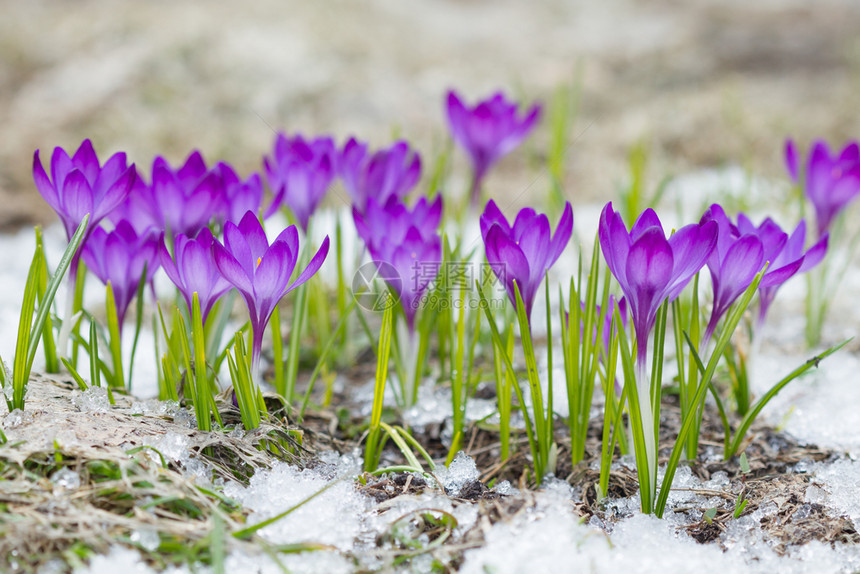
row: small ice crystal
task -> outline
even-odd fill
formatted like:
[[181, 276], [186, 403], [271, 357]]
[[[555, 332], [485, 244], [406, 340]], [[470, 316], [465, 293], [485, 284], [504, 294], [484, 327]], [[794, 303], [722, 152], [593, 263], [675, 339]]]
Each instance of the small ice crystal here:
[[809, 485], [805, 491], [805, 498], [806, 502], [811, 503], [826, 504], [829, 498], [828, 492], [816, 485]]
[[15, 409], [6, 415], [3, 421], [3, 427], [7, 429], [16, 428], [32, 420], [32, 415], [30, 412], [26, 412], [19, 409]]
[[111, 409], [106, 389], [99, 387], [91, 387], [84, 392], [75, 392], [72, 397], [73, 404], [82, 412], [107, 412]]
[[340, 454], [332, 450], [319, 452], [318, 457], [322, 465], [317, 470], [320, 474], [329, 478], [335, 478], [354, 477], [361, 473], [362, 469], [363, 460], [357, 450], [351, 454]]
[[188, 457], [188, 447], [189, 441], [188, 437], [172, 432], [168, 432], [153, 446], [167, 459], [174, 461], [181, 462], [187, 461]]
[[52, 483], [59, 489], [74, 490], [80, 487], [81, 481], [79, 474], [71, 469], [65, 467], [55, 472], [54, 472], [51, 478]]
[[507, 480], [504, 480], [495, 485], [493, 490], [502, 496], [506, 496], [516, 494], [517, 490], [512, 486], [511, 482]]
[[132, 532], [130, 536], [130, 540], [149, 552], [154, 552], [160, 547], [160, 537], [156, 529], [148, 528], [140, 528]]
[[460, 451], [456, 456], [447, 469], [437, 471], [437, 476], [442, 483], [442, 485], [449, 496], [455, 497], [459, 496], [462, 488], [468, 484], [477, 480], [480, 475], [475, 462], [471, 457]]
[[174, 423], [180, 426], [184, 426], [188, 428], [196, 428], [196, 419], [194, 413], [188, 409], [182, 407], [173, 414], [174, 419]]
[[136, 401], [131, 405], [131, 414], [139, 414], [151, 416], [164, 416], [174, 414], [179, 408], [178, 402], [170, 400], [166, 401], [160, 401], [156, 399], [149, 399], [142, 401]]
[[725, 471], [718, 471], [711, 475], [710, 480], [709, 480], [703, 484], [703, 488], [710, 490], [719, 490], [725, 487], [729, 486], [730, 482], [728, 475]]

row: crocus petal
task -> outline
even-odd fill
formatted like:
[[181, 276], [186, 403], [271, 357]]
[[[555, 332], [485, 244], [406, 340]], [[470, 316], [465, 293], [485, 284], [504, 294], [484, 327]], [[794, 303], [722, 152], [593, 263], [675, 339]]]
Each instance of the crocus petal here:
[[226, 248], [219, 243], [215, 242], [212, 247], [214, 261], [219, 271], [225, 279], [233, 285], [246, 296], [253, 293], [253, 284], [251, 278], [240, 263], [237, 260]]
[[636, 242], [631, 246], [626, 265], [626, 275], [631, 285], [635, 285], [637, 289], [651, 296], [660, 293], [672, 278], [674, 263], [673, 250], [660, 229], [653, 227], [644, 231]]
[[480, 218], [480, 227], [483, 239], [486, 239], [487, 233], [492, 225], [497, 224], [504, 230], [506, 234], [510, 234], [510, 227], [507, 220], [501, 211], [497, 206], [494, 200], [490, 199], [486, 205], [483, 213]]
[[487, 260], [497, 277], [505, 282], [507, 292], [512, 303], [516, 303], [513, 287], [514, 279], [518, 282], [524, 302], [527, 294], [523, 293], [523, 289], [528, 287], [528, 280], [530, 273], [529, 262], [521, 249], [500, 226], [495, 225], [488, 231], [485, 245]]
[[329, 237], [326, 236], [320, 248], [310, 261], [305, 269], [294, 282], [289, 285], [287, 292], [291, 291], [308, 280], [319, 270], [326, 258], [329, 250]]
[[[257, 260], [262, 254], [255, 256], [250, 247], [246, 238], [237, 226], [227, 222], [224, 228], [224, 245], [242, 267], [245, 271], [246, 275], [252, 277], [257, 264]], [[266, 252], [264, 248], [261, 252]]]
[[563, 213], [552, 239], [547, 265], [550, 266], [555, 263], [560, 256], [567, 245], [572, 234], [573, 226], [573, 217], [572, 208], [569, 202], [566, 202]]
[[295, 256], [290, 251], [286, 243], [282, 241], [273, 243], [267, 251], [261, 258], [254, 275], [254, 292], [262, 314], [269, 315], [286, 290], [290, 275], [285, 272], [288, 261], [295, 261]]
[[637, 241], [643, 233], [653, 227], [657, 227], [662, 234], [663, 230], [662, 225], [654, 210], [649, 208], [642, 212], [634, 223], [630, 231], [630, 237], [633, 242]]
[[[126, 200], [134, 185], [137, 176], [134, 164], [132, 164], [111, 183], [107, 184], [107, 188], [100, 200], [95, 218], [98, 220], [102, 219], [122, 204]], [[102, 181], [110, 181], [106, 179], [97, 183], [98, 186]]]
[[82, 172], [92, 187], [95, 183], [100, 170], [100, 166], [97, 156], [89, 139], [85, 139], [80, 146], [72, 158], [73, 165]]
[[[184, 282], [173, 259], [170, 254], [165, 244], [163, 234], [160, 241], [158, 253], [161, 266], [172, 282], [181, 289], [184, 285]], [[176, 251], [180, 253], [181, 249], [178, 240], [176, 243]]]
[[626, 264], [631, 244], [631, 239], [619, 214], [613, 210], [611, 201], [602, 210], [599, 225], [598, 236], [602, 252], [611, 272], [624, 290], [628, 289], [628, 284], [626, 276]]
[[825, 233], [823, 237], [814, 245], [808, 250], [804, 256], [801, 267], [798, 272], [802, 273], [808, 271], [820, 263], [826, 254], [828, 248], [829, 234]]
[[468, 144], [468, 138], [465, 131], [465, 125], [467, 121], [467, 111], [464, 105], [458, 96], [454, 91], [449, 91], [447, 95], [447, 115], [453, 138], [464, 146]]
[[74, 167], [71, 159], [65, 151], [61, 147], [56, 147], [53, 151], [51, 158], [51, 179], [60, 191], [60, 187], [68, 174]]
[[644, 231], [636, 242], [631, 247], [627, 259], [625, 272], [630, 288], [624, 294], [630, 304], [638, 342], [637, 361], [643, 365], [647, 352], [647, 340], [654, 323], [657, 311], [663, 300], [663, 294], [672, 277], [674, 263], [672, 250], [663, 233], [658, 227], [650, 227]]
[[761, 269], [763, 265], [763, 250], [761, 240], [754, 235], [750, 234], [742, 237], [736, 241], [728, 251], [720, 266], [719, 280], [722, 287], [719, 293], [715, 295], [715, 308], [714, 314], [723, 314], [738, 296], [746, 290], [754, 277]]
[[801, 268], [803, 261], [801, 258], [779, 268], [770, 270], [763, 276], [759, 286], [760, 289], [766, 289], [771, 287], [778, 286], [782, 284], [796, 274]]
[[680, 294], [692, 278], [705, 264], [716, 246], [718, 230], [716, 222], [710, 221], [703, 224], [692, 224], [684, 227], [669, 238], [669, 243], [672, 247], [676, 267], [673, 272], [673, 280], [667, 292], [667, 297], [671, 302]]
[[63, 191], [62, 195], [63, 209], [69, 218], [70, 222], [75, 222], [72, 227], [77, 227], [77, 224], [83, 220], [84, 215], [93, 213], [93, 197], [91, 188], [84, 175], [79, 169], [74, 169], [67, 175], [63, 185]]
[[110, 157], [101, 169], [93, 183], [93, 188], [96, 196], [102, 198], [105, 194], [106, 190], [124, 174], [128, 170], [126, 154], [122, 152], [119, 152]]
[[39, 149], [34, 152], [33, 165], [33, 177], [38, 191], [50, 206], [57, 212], [61, 211], [60, 201], [53, 183], [49, 179], [39, 157]]
[[[297, 230], [295, 226], [291, 225], [284, 229], [273, 242], [273, 243], [282, 241], [286, 243], [294, 259], [297, 259], [299, 254], [299, 239]], [[290, 274], [293, 272], [290, 269]], [[295, 265], [294, 261], [293, 265]]]
[[797, 183], [799, 177], [798, 168], [798, 157], [795, 142], [791, 139], [787, 139], [785, 143], [784, 152], [786, 167], [792, 180]]

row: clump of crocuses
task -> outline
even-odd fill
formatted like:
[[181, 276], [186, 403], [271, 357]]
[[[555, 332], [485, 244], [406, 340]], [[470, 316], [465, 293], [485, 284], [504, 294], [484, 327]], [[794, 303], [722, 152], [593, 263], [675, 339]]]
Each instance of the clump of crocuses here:
[[173, 168], [163, 157], [157, 156], [153, 162], [151, 183], [148, 187], [138, 188], [134, 191], [140, 193], [139, 204], [141, 208], [148, 209], [156, 227], [168, 230], [172, 237], [181, 234], [193, 236], [217, 217], [222, 205], [223, 187], [219, 175], [208, 168], [200, 152], [195, 150], [187, 158], [181, 167]]
[[509, 101], [503, 93], [499, 92], [471, 107], [467, 106], [455, 91], [449, 91], [447, 98], [447, 119], [454, 141], [468, 153], [472, 164], [473, 174], [470, 195], [473, 208], [478, 206], [483, 179], [494, 164], [521, 144], [537, 123], [541, 114], [541, 105], [535, 104], [522, 115], [518, 115], [518, 105], [514, 102]]
[[354, 206], [353, 214], [358, 235], [363, 239], [372, 259], [379, 266], [384, 263], [390, 265], [398, 276], [389, 280], [389, 286], [395, 290], [400, 301], [410, 329], [414, 330], [414, 321], [422, 296], [438, 273], [442, 258], [441, 240], [437, 232], [442, 216], [442, 198], [438, 195], [432, 203], [423, 197], [411, 208], [392, 197], [385, 205], [378, 204], [374, 198], [368, 198], [366, 210], [362, 213]]
[[782, 230], [777, 223], [768, 217], [757, 226], [742, 212], [738, 217], [738, 234], [756, 234], [761, 240], [764, 253], [763, 259], [768, 262], [768, 269], [759, 285], [759, 327], [764, 321], [768, 311], [781, 285], [799, 273], [805, 273], [820, 263], [824, 259], [831, 236], [827, 231], [810, 247], [806, 249], [806, 221], [801, 219], [790, 235]]
[[518, 214], [511, 226], [494, 201], [490, 199], [480, 219], [480, 226], [488, 262], [498, 279], [503, 282], [511, 302], [516, 306], [514, 283], [518, 286], [529, 320], [537, 292], [548, 270], [559, 258], [571, 238], [573, 226], [573, 215], [570, 203], [566, 203], [563, 213], [553, 234], [547, 215], [537, 213], [531, 208], [524, 208]]
[[378, 205], [385, 205], [392, 197], [401, 200], [414, 188], [421, 176], [422, 167], [420, 155], [410, 149], [408, 142], [401, 140], [396, 142], [388, 148], [381, 149], [371, 154], [366, 143], [350, 138], [338, 156], [338, 172], [344, 187], [349, 195], [354, 206], [361, 212], [366, 211], [368, 199], [373, 198]]
[[323, 198], [335, 174], [336, 150], [333, 140], [329, 137], [320, 137], [308, 140], [299, 134], [289, 138], [283, 133], [278, 133], [274, 144], [272, 155], [264, 157], [264, 170], [274, 197], [265, 214], [267, 218], [283, 206], [289, 209], [303, 229], [307, 231], [309, 220]]

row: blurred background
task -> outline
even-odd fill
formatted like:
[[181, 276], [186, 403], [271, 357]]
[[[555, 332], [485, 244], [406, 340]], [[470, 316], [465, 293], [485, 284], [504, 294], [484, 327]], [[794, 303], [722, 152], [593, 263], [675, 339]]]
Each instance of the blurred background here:
[[[260, 159], [273, 143], [274, 131], [333, 134], [341, 143], [350, 134], [383, 146], [396, 137], [406, 137], [425, 154], [425, 165], [448, 144], [443, 105], [446, 90], [456, 86], [470, 103], [500, 88], [523, 102], [549, 101], [560, 86], [573, 87], [579, 114], [570, 128], [565, 193], [571, 201], [609, 199], [626, 177], [630, 147], [643, 143], [650, 151], [649, 179], [696, 168], [740, 165], [772, 177], [783, 177], [782, 138], [791, 134], [805, 147], [816, 136], [837, 144], [860, 135], [860, 2], [853, 0], [575, 1], [551, 0], [342, 0], [314, 1], [258, 0], [252, 3], [173, 1], [140, 2], [0, 0], [0, 230], [54, 218], [31, 184], [32, 151], [60, 146], [73, 149], [89, 136], [102, 158], [124, 149], [148, 177], [153, 155], [161, 153], [176, 164], [197, 147], [209, 161], [229, 160], [244, 174], [260, 168]], [[537, 166], [549, 142], [549, 126], [546, 120], [522, 153], [511, 154], [490, 176], [487, 189], [492, 196], [522, 195], [524, 201], [544, 196], [548, 185]], [[467, 166], [457, 151], [452, 185], [466, 186]]]

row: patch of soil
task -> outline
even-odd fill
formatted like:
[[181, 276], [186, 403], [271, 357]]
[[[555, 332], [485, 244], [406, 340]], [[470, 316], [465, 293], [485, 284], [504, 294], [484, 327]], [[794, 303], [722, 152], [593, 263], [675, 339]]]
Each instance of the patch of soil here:
[[[36, 375], [29, 381], [26, 411], [16, 411], [3, 417], [5, 442], [0, 443], [0, 572], [36, 572], [40, 565], [57, 558], [68, 564], [82, 563], [92, 553], [107, 553], [111, 545], [121, 542], [137, 547], [151, 565], [158, 568], [189, 561], [209, 561], [212, 530], [217, 519], [227, 533], [244, 528], [247, 511], [218, 493], [208, 482], [236, 481], [244, 485], [254, 473], [281, 459], [302, 466], [312, 460], [313, 440], [296, 427], [265, 424], [253, 432], [200, 432], [171, 415], [157, 416], [142, 414], [132, 398], [114, 392], [116, 405], [103, 409], [81, 411], [81, 395], [70, 378]], [[257, 536], [242, 541], [228, 536], [227, 547], [258, 553], [263, 543]], [[180, 445], [181, 457], [169, 447], [154, 448], [166, 437]], [[194, 478], [196, 461], [205, 460], [208, 476]], [[158, 538], [144, 545], [139, 532], [158, 532]], [[225, 420], [234, 415], [224, 406]]]
[[[139, 548], [153, 566], [161, 567], [189, 559], [209, 561], [210, 538], [216, 514], [228, 533], [243, 528], [247, 511], [186, 476], [196, 458], [210, 463], [211, 480], [246, 482], [255, 472], [281, 459], [306, 468], [320, 464], [313, 454], [322, 449], [352, 454], [362, 441], [362, 421], [328, 409], [308, 412], [301, 426], [289, 423], [295, 418], [280, 402], [269, 396], [270, 423], [253, 432], [199, 432], [172, 415], [139, 414], [132, 398], [116, 394], [116, 406], [97, 412], [80, 410], [75, 385], [63, 377], [36, 376], [31, 380], [27, 412], [7, 415], [3, 422], [8, 440], [0, 449], [0, 568], [32, 570], [55, 556], [66, 560], [76, 552], [104, 552], [119, 540]], [[814, 479], [794, 468], [801, 462], [836, 460], [842, 453], [799, 443], [789, 435], [760, 424], [752, 426], [745, 447], [746, 463], [742, 466], [737, 457], [727, 461], [718, 458], [723, 436], [716, 412], [706, 407], [698, 460], [687, 463], [694, 475], [705, 481], [722, 471], [729, 481], [722, 489], [692, 491], [719, 505], [671, 509], [691, 519], [680, 527], [700, 543], [724, 545], [727, 527], [736, 516], [757, 518], [767, 541], [780, 553], [813, 540], [829, 543], [860, 544], [860, 536], [849, 519], [825, 508], [815, 496]], [[452, 506], [474, 505], [479, 513], [474, 528], [452, 541], [456, 521], [441, 510], [425, 509], [398, 518], [394, 527], [376, 540], [378, 555], [387, 563], [401, 563], [427, 552], [450, 571], [458, 566], [466, 550], [482, 545], [488, 527], [536, 507], [526, 437], [512, 436], [512, 456], [500, 461], [499, 435], [492, 427], [471, 425], [463, 450], [475, 459], [481, 478], [462, 487]], [[607, 500], [597, 500], [598, 472], [590, 467], [600, 451], [601, 422], [591, 421], [583, 462], [571, 466], [569, 442], [559, 441], [556, 475], [568, 481], [579, 494], [570, 509], [585, 522], [593, 516], [609, 530], [620, 517], [606, 503], [636, 495], [638, 484], [635, 469], [617, 463], [610, 474]], [[364, 475], [355, 488], [376, 502], [375, 512], [384, 513], [406, 497], [420, 498], [427, 490], [439, 491], [435, 480], [412, 473], [398, 472], [380, 476]], [[661, 415], [661, 462], [665, 461], [681, 420], [677, 401], [668, 396]], [[415, 437], [439, 464], [448, 452], [441, 438], [441, 423], [412, 431]], [[176, 461], [150, 448], [170, 433], [182, 438], [191, 457]], [[159, 532], [160, 549], [147, 552], [131, 536], [146, 528]], [[218, 403], [224, 425], [238, 425], [239, 416], [223, 396]], [[402, 454], [389, 442], [383, 454], [386, 464], [404, 464]], [[259, 552], [266, 542], [256, 537], [248, 541], [230, 540], [248, 552]], [[490, 486], [507, 479], [520, 489], [513, 495], [502, 495]], [[404, 541], [414, 534], [432, 542], [420, 551]], [[66, 488], [61, 471], [79, 479], [80, 487]], [[183, 547], [183, 555], [162, 552], [165, 547]], [[563, 437], [568, 429], [558, 420], [556, 436]], [[141, 500], [150, 501], [147, 512], [140, 512]], [[386, 415], [397, 423], [395, 412]]]

